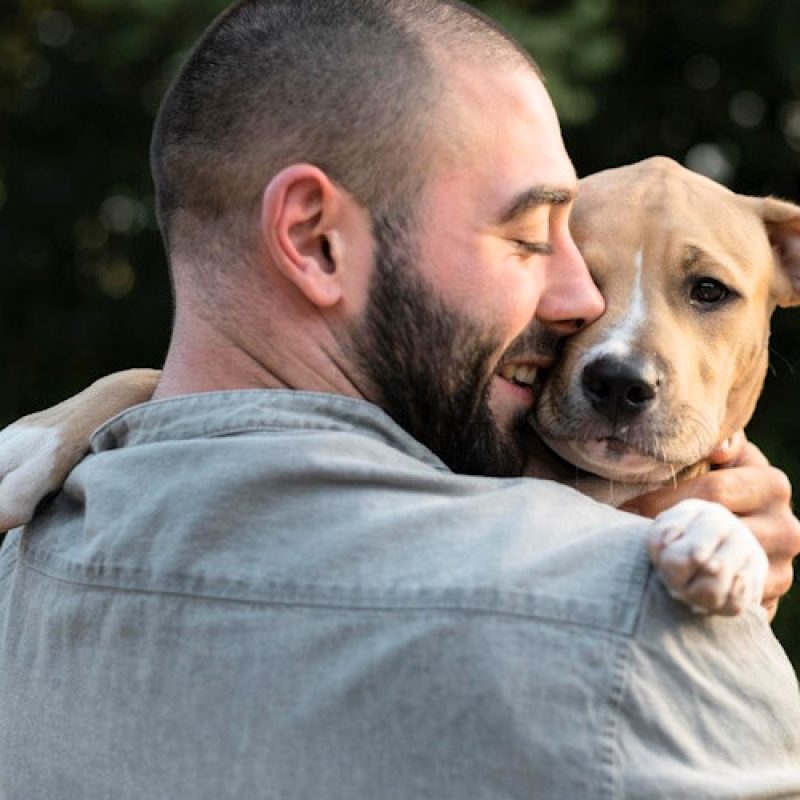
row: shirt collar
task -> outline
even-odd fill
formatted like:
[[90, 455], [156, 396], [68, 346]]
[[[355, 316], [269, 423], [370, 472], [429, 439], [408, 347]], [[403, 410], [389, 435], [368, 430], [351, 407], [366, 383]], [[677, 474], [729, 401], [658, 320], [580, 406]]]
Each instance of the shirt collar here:
[[244, 390], [202, 393], [149, 402], [124, 411], [97, 429], [91, 438], [91, 450], [96, 453], [148, 443], [241, 434], [246, 432], [300, 430], [337, 430], [369, 436], [443, 471], [450, 471], [438, 457], [399, 426], [379, 407], [367, 401], [331, 394], [285, 390]]

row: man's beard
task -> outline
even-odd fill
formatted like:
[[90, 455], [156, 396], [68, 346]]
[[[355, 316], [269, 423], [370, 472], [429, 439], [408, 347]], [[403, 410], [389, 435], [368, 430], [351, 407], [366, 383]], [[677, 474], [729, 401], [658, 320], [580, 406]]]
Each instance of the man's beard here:
[[[351, 345], [358, 364], [370, 381], [375, 401], [405, 430], [426, 446], [456, 473], [503, 477], [520, 476], [524, 463], [523, 434], [528, 431], [527, 414], [521, 413], [508, 431], [501, 430], [490, 409], [489, 400], [495, 368], [503, 339], [448, 306], [429, 284], [415, 264], [415, 247], [406, 225], [378, 218], [373, 220], [373, 234], [376, 245], [374, 269], [366, 311], [352, 336]], [[507, 351], [526, 352], [520, 339]]]

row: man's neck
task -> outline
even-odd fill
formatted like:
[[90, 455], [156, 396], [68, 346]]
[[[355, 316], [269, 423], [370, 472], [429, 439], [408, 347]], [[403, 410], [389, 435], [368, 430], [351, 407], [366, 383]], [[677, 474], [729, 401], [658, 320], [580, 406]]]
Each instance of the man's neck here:
[[302, 347], [297, 341], [283, 342], [275, 335], [259, 342], [257, 349], [227, 336], [215, 326], [201, 319], [193, 318], [189, 322], [177, 320], [161, 378], [152, 399], [159, 399], [215, 391], [254, 389], [284, 389], [332, 393], [363, 399], [364, 395], [355, 380], [333, 360], [325, 357], [323, 350]]

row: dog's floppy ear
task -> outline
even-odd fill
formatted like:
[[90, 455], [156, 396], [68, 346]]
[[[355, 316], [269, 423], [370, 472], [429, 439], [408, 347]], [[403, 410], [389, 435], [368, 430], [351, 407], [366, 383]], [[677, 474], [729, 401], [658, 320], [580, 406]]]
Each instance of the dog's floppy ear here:
[[778, 199], [767, 197], [762, 200], [762, 214], [777, 266], [781, 268], [788, 280], [786, 291], [778, 298], [778, 304], [784, 307], [800, 305], [800, 206]]

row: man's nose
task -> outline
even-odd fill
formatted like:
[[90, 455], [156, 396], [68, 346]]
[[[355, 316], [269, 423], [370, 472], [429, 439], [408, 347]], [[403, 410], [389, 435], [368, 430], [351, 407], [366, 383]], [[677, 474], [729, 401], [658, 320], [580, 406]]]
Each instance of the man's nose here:
[[572, 335], [601, 316], [605, 309], [605, 301], [591, 277], [587, 265], [574, 242], [570, 237], [556, 252], [551, 262], [547, 285], [541, 296], [537, 309], [536, 317], [560, 335]]

